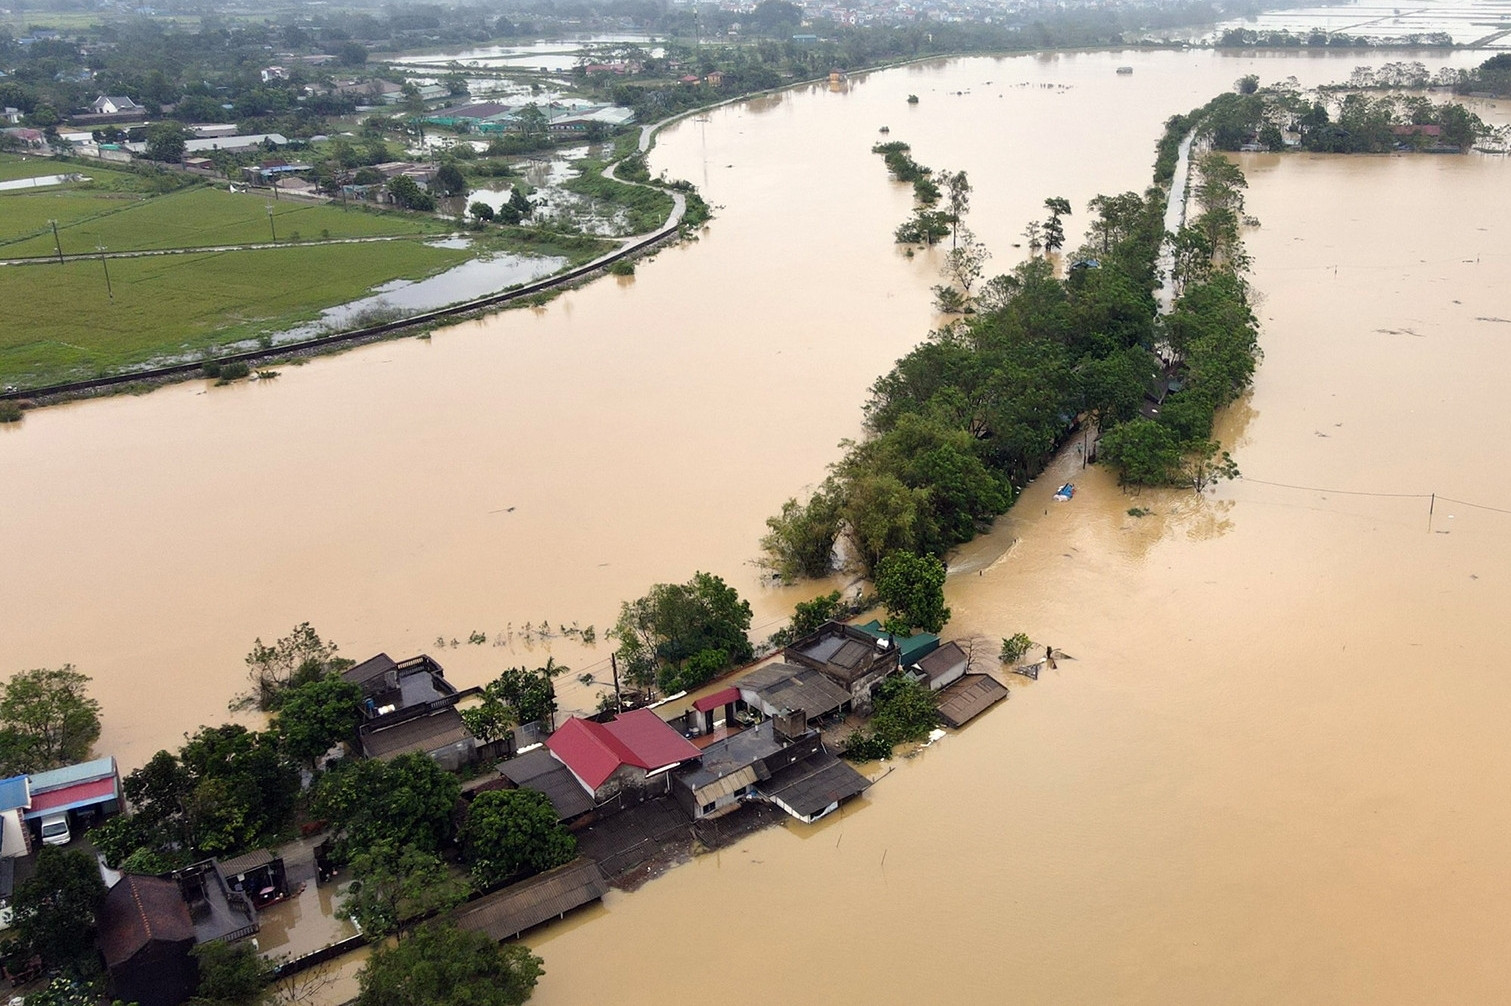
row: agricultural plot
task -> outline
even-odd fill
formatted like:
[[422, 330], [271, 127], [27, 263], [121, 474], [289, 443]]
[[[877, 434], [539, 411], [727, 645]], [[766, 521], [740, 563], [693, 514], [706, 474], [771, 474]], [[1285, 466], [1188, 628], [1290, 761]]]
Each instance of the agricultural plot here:
[[0, 327], [0, 385], [31, 387], [114, 372], [130, 366], [177, 355], [192, 354], [271, 333], [318, 317], [321, 310], [362, 296], [374, 286], [396, 278], [426, 276], [471, 257], [470, 250], [432, 247], [416, 239], [351, 245], [313, 245], [230, 252], [115, 259], [108, 262], [113, 299], [107, 296], [104, 262], [91, 260], [0, 268], [0, 303], [7, 304], [7, 324]]

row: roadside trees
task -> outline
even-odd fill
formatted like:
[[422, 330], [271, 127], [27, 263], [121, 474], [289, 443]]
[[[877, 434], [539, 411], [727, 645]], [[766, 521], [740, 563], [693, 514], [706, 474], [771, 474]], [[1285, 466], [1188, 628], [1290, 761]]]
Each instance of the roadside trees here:
[[41, 771], [84, 760], [100, 733], [99, 702], [86, 694], [89, 677], [75, 670], [71, 664], [55, 669], [38, 668], [19, 672], [0, 688], [0, 768], [7, 776]]
[[485, 890], [506, 882], [523, 873], [537, 873], [570, 861], [576, 856], [577, 840], [560, 825], [556, 811], [544, 794], [531, 789], [486, 791], [473, 800], [459, 837], [476, 886]]
[[518, 1006], [528, 1000], [543, 971], [542, 961], [521, 944], [501, 945], [482, 933], [461, 930], [445, 923], [422, 926], [407, 940], [377, 948], [359, 973], [360, 992], [355, 1006], [452, 1006], [461, 1002], [473, 1006]]

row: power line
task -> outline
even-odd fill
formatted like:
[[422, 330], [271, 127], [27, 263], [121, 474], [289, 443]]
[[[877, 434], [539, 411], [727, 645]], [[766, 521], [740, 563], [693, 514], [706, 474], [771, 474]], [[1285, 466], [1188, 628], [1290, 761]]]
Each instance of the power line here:
[[1433, 497], [1432, 493], [1395, 493], [1334, 489], [1320, 487], [1290, 484], [1261, 480], [1244, 475], [1240, 476], [1243, 481], [1257, 484], [1337, 495], [1349, 495], [1388, 498], [1400, 498], [1427, 499]]
[[1331, 495], [1343, 495], [1382, 498], [1418, 499], [1441, 500], [1459, 505], [1492, 512], [1511, 515], [1511, 508], [1506, 508], [1452, 498], [1437, 493], [1406, 493], [1348, 490], [1275, 482], [1242, 475], [1240, 480], [1256, 484]]

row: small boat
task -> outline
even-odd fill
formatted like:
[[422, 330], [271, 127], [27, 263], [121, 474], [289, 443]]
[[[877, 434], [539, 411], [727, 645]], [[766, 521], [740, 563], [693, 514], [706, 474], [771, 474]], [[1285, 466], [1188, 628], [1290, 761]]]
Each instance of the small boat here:
[[1062, 502], [1068, 501], [1074, 496], [1075, 490], [1075, 486], [1071, 483], [1065, 483], [1056, 491], [1053, 497], [1055, 501]]
[[1134, 68], [1128, 65], [1118, 66], [1116, 73], [1119, 75], [1130, 75], [1134, 73]]

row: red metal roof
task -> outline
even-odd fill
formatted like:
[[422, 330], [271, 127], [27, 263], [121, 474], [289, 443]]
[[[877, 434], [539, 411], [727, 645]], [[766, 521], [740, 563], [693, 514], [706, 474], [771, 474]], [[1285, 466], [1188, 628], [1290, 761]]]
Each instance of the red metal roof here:
[[731, 686], [720, 691], [696, 700], [693, 705], [696, 711], [705, 712], [739, 701], [740, 693], [738, 688]]
[[622, 714], [607, 725], [572, 717], [545, 742], [552, 752], [594, 791], [622, 765], [627, 764], [653, 771], [699, 756], [699, 750], [650, 710], [642, 709]]
[[32, 803], [26, 816], [30, 818], [52, 810], [90, 802], [116, 798], [116, 781], [113, 777], [82, 782], [41, 793], [33, 794]]

